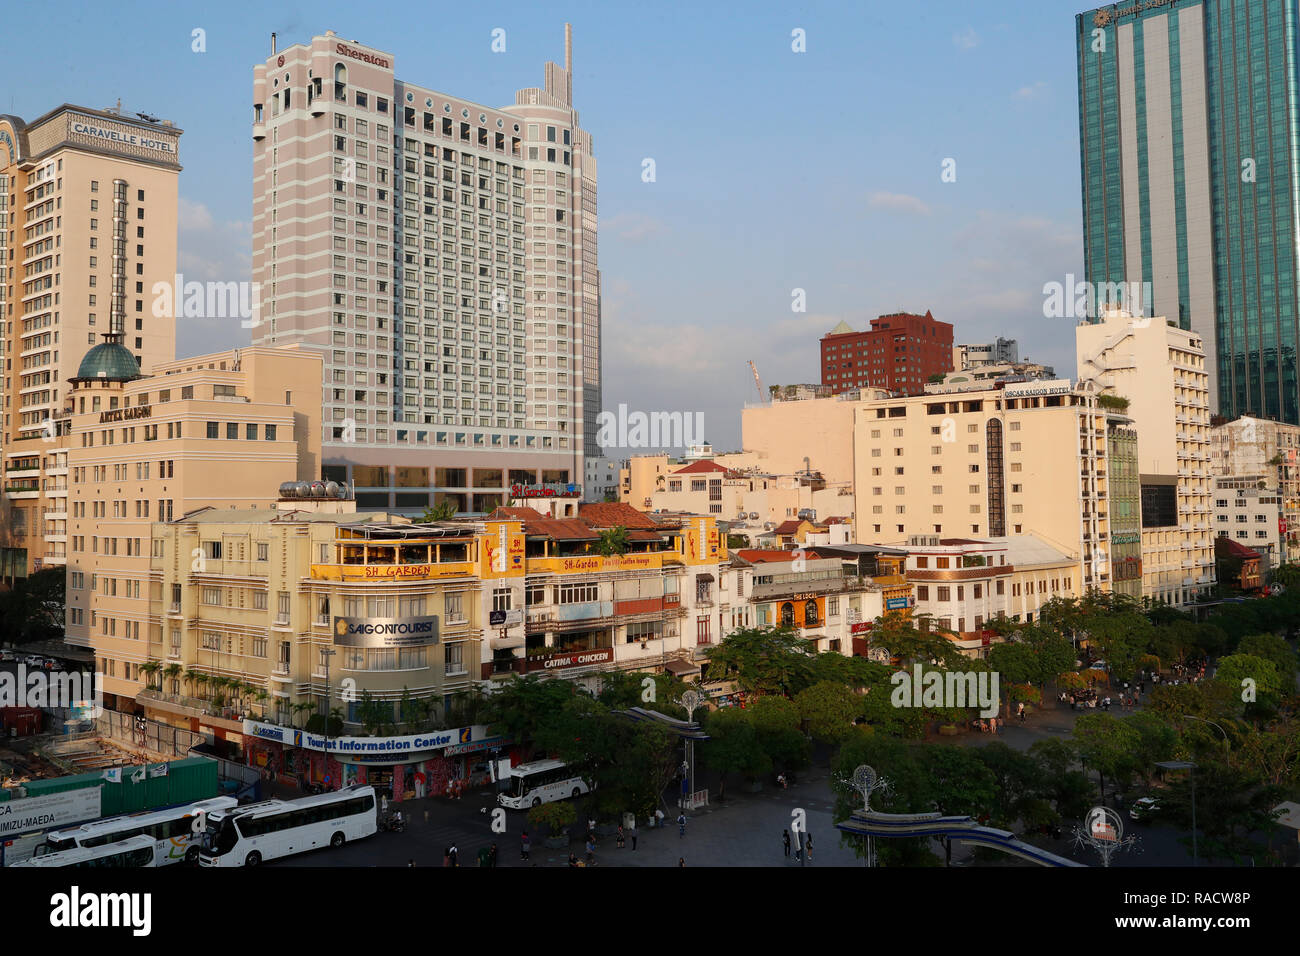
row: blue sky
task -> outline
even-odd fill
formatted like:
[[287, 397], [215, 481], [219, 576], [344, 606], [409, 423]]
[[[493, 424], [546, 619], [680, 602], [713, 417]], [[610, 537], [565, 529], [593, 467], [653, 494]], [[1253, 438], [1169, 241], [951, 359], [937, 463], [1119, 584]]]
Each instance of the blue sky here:
[[[313, 3], [243, 4], [130, 3], [61, 9], [20, 4], [7, 14], [10, 37], [54, 35], [54, 43], [10, 43], [3, 67], [0, 109], [30, 120], [65, 101], [103, 108], [121, 97], [124, 108], [170, 119], [185, 130], [182, 142], [180, 261], [187, 278], [249, 279], [252, 66], [266, 57], [273, 29], [282, 48], [326, 31], [393, 53], [398, 77], [491, 105], [509, 105], [517, 88], [542, 85], [542, 63], [563, 60], [563, 23], [574, 27], [574, 96], [583, 126], [593, 133], [599, 169], [600, 258], [604, 313], [604, 407], [702, 412], [707, 436], [719, 448], [740, 447], [740, 406], [758, 399], [747, 361], [754, 359], [766, 385], [819, 380], [817, 338], [842, 320], [859, 329], [883, 311], [927, 311], [955, 325], [957, 341], [983, 341], [999, 334], [1020, 339], [1021, 353], [1073, 375], [1073, 330], [1070, 320], [1042, 318], [1043, 284], [1081, 272], [1082, 253], [1073, 16], [1083, 5], [1057, 0], [750, 4], [531, 3], [475, 5]], [[237, 322], [185, 320], [177, 338], [181, 356], [248, 342]], [[491, 52], [492, 29], [506, 30], [506, 53]], [[791, 31], [805, 30], [806, 53], [792, 53]], [[206, 31], [206, 53], [190, 51], [195, 28]], [[642, 160], [655, 159], [656, 182], [641, 181]], [[941, 182], [941, 163], [956, 160], [956, 182]], [[807, 312], [790, 309], [795, 288], [806, 290]]]

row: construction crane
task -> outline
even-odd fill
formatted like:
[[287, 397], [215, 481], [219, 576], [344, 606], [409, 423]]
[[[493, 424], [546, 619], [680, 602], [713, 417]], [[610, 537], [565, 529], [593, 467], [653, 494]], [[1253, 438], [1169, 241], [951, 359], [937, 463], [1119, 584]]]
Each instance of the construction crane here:
[[767, 398], [764, 394], [762, 383], [754, 361], [750, 360], [748, 364], [751, 368], [759, 395], [760, 403], [766, 402]]

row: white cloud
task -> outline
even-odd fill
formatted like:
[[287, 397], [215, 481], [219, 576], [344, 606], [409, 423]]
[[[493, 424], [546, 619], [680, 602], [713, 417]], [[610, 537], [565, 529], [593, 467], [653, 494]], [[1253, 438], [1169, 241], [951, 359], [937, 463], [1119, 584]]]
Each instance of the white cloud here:
[[[180, 197], [178, 201], [178, 270], [188, 281], [251, 282], [251, 227], [248, 221], [217, 219], [206, 205]], [[186, 357], [249, 345], [250, 331], [241, 327], [240, 319], [179, 318], [177, 322], [177, 357]]]
[[930, 207], [920, 199], [911, 195], [878, 191], [872, 193], [868, 199], [868, 205], [872, 208], [921, 215], [929, 215], [931, 211]]
[[954, 46], [960, 49], [972, 49], [980, 44], [980, 38], [972, 26], [968, 26], [958, 33], [953, 35], [952, 39]]
[[1039, 99], [1045, 96], [1048, 90], [1048, 86], [1045, 81], [1040, 80], [1028, 86], [1022, 87], [1015, 92], [1014, 98], [1025, 101], [1030, 101]]
[[600, 225], [600, 230], [603, 235], [612, 235], [623, 241], [632, 243], [666, 235], [671, 231], [664, 222], [656, 218], [633, 213], [623, 213], [603, 220]]

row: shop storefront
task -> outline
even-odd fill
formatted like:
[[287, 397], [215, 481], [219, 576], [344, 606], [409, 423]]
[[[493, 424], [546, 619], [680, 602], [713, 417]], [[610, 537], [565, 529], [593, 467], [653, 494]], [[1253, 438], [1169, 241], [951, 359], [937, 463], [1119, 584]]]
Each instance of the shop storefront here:
[[325, 738], [308, 732], [249, 720], [244, 723], [249, 763], [277, 779], [290, 778], [301, 786], [313, 784], [335, 789], [356, 783], [369, 784], [391, 801], [457, 794], [473, 786], [491, 782], [492, 774], [488, 759], [496, 759], [509, 744], [505, 738], [489, 736], [485, 724], [397, 737], [355, 737]]

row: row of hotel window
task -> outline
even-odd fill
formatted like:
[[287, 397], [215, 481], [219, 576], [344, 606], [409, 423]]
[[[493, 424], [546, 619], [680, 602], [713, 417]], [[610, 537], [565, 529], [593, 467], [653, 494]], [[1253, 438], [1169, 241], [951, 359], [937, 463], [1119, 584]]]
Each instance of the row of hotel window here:
[[[156, 441], [164, 434], [166, 439], [184, 438], [182, 421], [165, 423], [165, 433], [160, 431], [164, 423], [140, 426], [142, 441]], [[278, 425], [272, 424], [245, 423], [243, 430], [243, 440], [254, 441], [259, 439], [259, 431], [263, 440], [277, 441]], [[224, 439], [238, 441], [241, 437], [240, 423], [225, 422]], [[120, 428], [120, 442], [126, 444], [134, 443], [137, 438], [137, 425]], [[118, 443], [115, 429], [104, 429], [99, 432], [101, 447]], [[209, 421], [206, 425], [205, 437], [209, 439], [222, 439], [221, 423]], [[81, 447], [96, 447], [95, 432], [89, 431], [81, 433]]]
[[[1067, 577], [1063, 579], [1043, 579], [1036, 582], [1029, 582], [1023, 586], [1023, 595], [1027, 596], [1035, 593], [1042, 594], [1050, 593], [1056, 593], [1061, 590], [1071, 591], [1071, 578]], [[953, 586], [935, 586], [935, 595], [934, 600], [944, 602], [952, 600]], [[916, 600], [921, 601], [930, 601], [930, 585], [916, 585]], [[985, 596], [985, 585], [975, 583], [972, 587], [972, 598], [978, 600]], [[991, 594], [1005, 595], [1005, 581], [995, 581]], [[1011, 596], [1015, 597], [1022, 596], [1022, 582], [1012, 582]], [[955, 585], [956, 601], [965, 600], [965, 585]]]
[[[437, 648], [417, 648], [383, 649], [340, 648], [337, 652], [340, 659], [331, 666], [347, 670], [370, 671], [390, 671], [423, 669], [429, 666], [429, 652], [437, 653]], [[239, 639], [239, 652], [235, 650], [235, 638], [212, 632], [201, 632], [200, 647], [204, 650], [238, 656], [266, 659], [268, 647], [266, 638], [250, 638], [250, 653], [242, 654], [243, 638]], [[442, 650], [445, 677], [467, 674], [463, 643], [447, 643]], [[106, 628], [103, 635], [131, 637], [129, 625], [135, 624], [135, 639], [139, 639], [139, 622], [123, 622], [128, 633], [117, 635], [116, 621], [101, 619]], [[122, 661], [121, 676], [127, 680], [145, 680], [140, 664]], [[290, 659], [290, 642], [280, 642], [277, 660], [280, 670], [287, 670]], [[118, 677], [117, 661], [112, 658], [99, 661], [100, 671], [110, 677]], [[172, 657], [180, 657], [179, 632], [173, 631]], [[179, 679], [172, 679], [171, 693], [181, 693], [181, 683]], [[318, 671], [325, 672], [325, 663], [322, 657], [317, 664]]]

